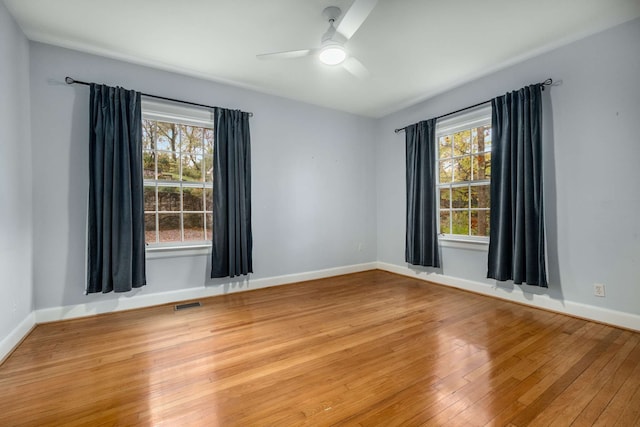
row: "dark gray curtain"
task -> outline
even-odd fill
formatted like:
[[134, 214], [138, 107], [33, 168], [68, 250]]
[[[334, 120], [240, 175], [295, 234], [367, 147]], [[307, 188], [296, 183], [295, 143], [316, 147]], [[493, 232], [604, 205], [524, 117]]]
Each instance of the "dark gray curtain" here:
[[434, 267], [440, 267], [440, 261], [437, 232], [436, 181], [437, 166], [435, 153], [436, 147], [435, 129], [436, 125], [436, 118], [405, 127], [406, 147], [406, 184], [407, 198], [406, 239], [405, 258], [406, 262], [415, 265]]
[[211, 278], [232, 277], [252, 273], [251, 188], [250, 136], [249, 125], [249, 114], [241, 111], [215, 108], [214, 128], [215, 136], [214, 140], [213, 205], [213, 232]]
[[512, 280], [517, 284], [526, 284], [547, 287], [544, 224], [541, 132], [542, 120], [542, 108], [541, 104], [542, 84], [535, 84], [496, 98], [492, 102], [492, 149], [490, 241], [488, 259], [488, 277], [501, 281]]
[[90, 135], [88, 233], [88, 262], [87, 293], [125, 292], [146, 285], [143, 191], [141, 98], [140, 93], [102, 85], [90, 84]]

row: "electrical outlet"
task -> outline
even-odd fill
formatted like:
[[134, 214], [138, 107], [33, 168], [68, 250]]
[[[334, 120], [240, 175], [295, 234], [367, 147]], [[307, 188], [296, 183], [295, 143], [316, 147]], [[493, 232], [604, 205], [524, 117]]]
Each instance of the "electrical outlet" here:
[[603, 284], [595, 283], [594, 286], [594, 295], [600, 297], [605, 297], [605, 285]]

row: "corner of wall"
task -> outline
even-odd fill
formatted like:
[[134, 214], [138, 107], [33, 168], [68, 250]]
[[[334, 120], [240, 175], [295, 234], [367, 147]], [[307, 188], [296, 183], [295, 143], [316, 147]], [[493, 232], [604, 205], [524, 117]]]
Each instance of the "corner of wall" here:
[[0, 292], [4, 295], [0, 302], [0, 358], [4, 357], [28, 332], [34, 324], [33, 241], [33, 208], [32, 185], [33, 180], [30, 93], [30, 54], [29, 41], [15, 21], [4, 4], [0, 2], [0, 94], [0, 139], [4, 145], [3, 155], [0, 159], [0, 192], [4, 197], [2, 203], [10, 207], [0, 226], [0, 269], [2, 276], [0, 283]]
[[33, 311], [21, 322], [5, 337], [0, 342], [0, 365], [8, 358], [13, 351], [28, 335], [36, 325], [35, 312]]

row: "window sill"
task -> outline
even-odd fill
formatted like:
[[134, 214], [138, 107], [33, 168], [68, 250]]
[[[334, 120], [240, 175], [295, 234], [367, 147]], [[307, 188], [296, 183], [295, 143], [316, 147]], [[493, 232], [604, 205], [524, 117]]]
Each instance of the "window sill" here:
[[439, 240], [440, 246], [454, 248], [471, 250], [484, 251], [488, 251], [489, 241], [487, 240], [482, 240], [459, 238], [455, 238], [439, 236]]
[[207, 255], [211, 253], [211, 244], [201, 244], [178, 246], [150, 246], [146, 247], [146, 260], [155, 259], [168, 258]]

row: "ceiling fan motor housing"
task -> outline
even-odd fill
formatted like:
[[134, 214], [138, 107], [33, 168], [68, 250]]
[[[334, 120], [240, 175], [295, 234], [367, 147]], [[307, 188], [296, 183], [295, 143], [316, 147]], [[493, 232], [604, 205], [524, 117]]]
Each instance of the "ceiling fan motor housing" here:
[[341, 13], [342, 13], [340, 8], [335, 6], [329, 6], [324, 9], [322, 13], [325, 18], [330, 21], [334, 21], [338, 18], [340, 17]]

